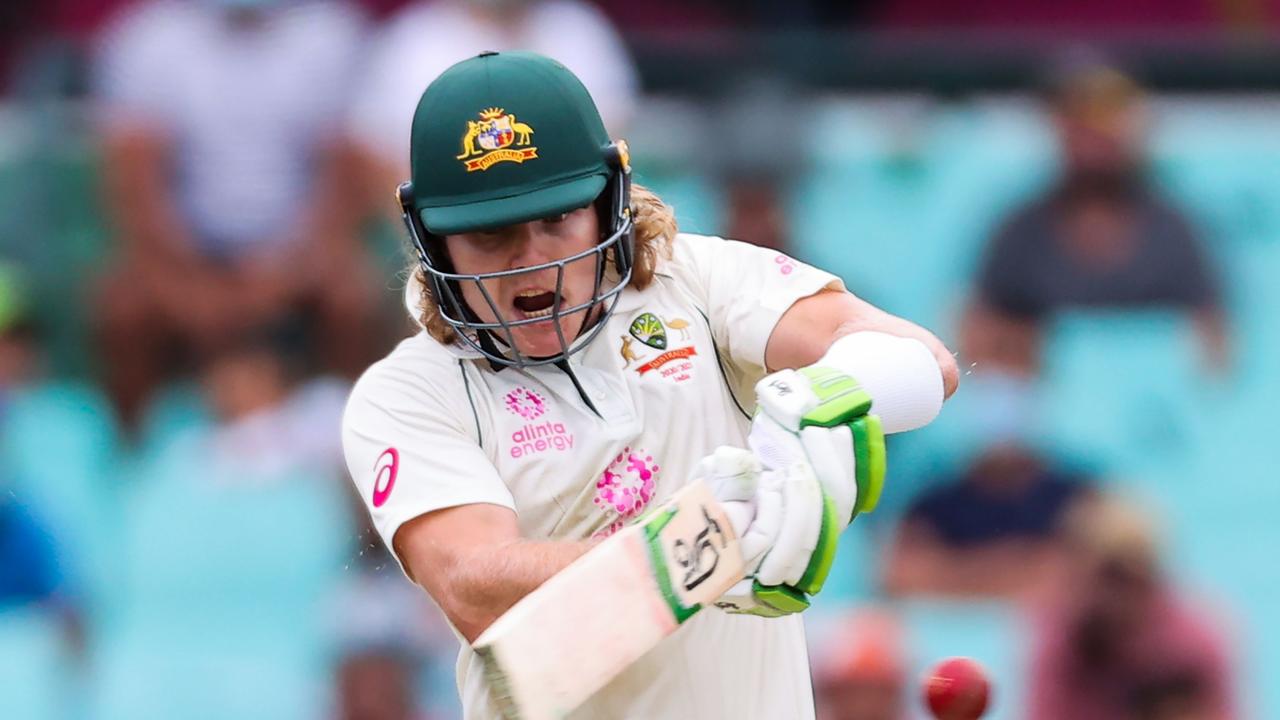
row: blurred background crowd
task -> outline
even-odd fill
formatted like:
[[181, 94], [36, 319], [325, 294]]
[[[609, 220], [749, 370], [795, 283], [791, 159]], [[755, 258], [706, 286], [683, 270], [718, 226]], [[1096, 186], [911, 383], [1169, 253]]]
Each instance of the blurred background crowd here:
[[847, 531], [832, 582], [808, 615], [819, 713], [824, 720], [901, 720], [919, 716], [920, 669], [944, 654], [974, 655], [996, 680], [994, 718], [1043, 720], [1210, 720], [1280, 717], [1280, 576], [1275, 408], [1280, 401], [1280, 59], [1280, 6], [1272, 0], [1025, 1], [419, 0], [6, 0], [0, 6], [0, 718], [275, 718], [395, 720], [455, 718], [454, 637], [372, 534], [342, 470], [338, 425], [348, 383], [410, 329], [397, 301], [406, 261], [391, 191], [407, 174], [408, 125], [420, 90], [448, 64], [485, 49], [532, 49], [558, 58], [583, 78], [615, 136], [629, 138], [639, 179], [673, 204], [683, 228], [772, 246], [840, 274], [855, 293], [935, 330], [960, 354], [963, 387], [934, 426], [891, 439], [889, 487], [880, 509]]

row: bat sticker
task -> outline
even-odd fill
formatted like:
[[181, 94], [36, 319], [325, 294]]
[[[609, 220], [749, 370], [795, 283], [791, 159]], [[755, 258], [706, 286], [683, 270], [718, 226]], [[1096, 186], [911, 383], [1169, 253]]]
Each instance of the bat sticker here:
[[[684, 591], [692, 591], [708, 579], [715, 571], [719, 563], [720, 549], [727, 546], [727, 539], [718, 521], [711, 517], [704, 505], [702, 508], [705, 524], [693, 540], [692, 547], [682, 538], [676, 540], [672, 548], [677, 561], [685, 571], [683, 583]], [[719, 540], [720, 548], [716, 547], [711, 538], [712, 532]]]

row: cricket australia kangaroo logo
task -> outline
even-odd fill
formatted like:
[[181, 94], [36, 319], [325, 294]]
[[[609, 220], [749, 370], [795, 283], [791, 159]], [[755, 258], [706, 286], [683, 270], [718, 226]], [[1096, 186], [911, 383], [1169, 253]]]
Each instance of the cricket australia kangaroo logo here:
[[514, 113], [508, 113], [502, 108], [493, 107], [480, 111], [480, 121], [468, 120], [466, 131], [462, 138], [462, 153], [455, 158], [464, 161], [467, 171], [484, 171], [496, 163], [509, 161], [518, 163], [537, 158], [537, 148], [530, 145], [534, 129], [528, 124], [518, 121]]

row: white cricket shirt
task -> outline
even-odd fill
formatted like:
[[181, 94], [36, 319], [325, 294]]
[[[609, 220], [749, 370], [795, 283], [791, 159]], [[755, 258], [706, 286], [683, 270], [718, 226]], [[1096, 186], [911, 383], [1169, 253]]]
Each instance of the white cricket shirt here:
[[[470, 503], [492, 503], [514, 509], [525, 538], [576, 540], [613, 532], [637, 517], [650, 502], [668, 497], [687, 482], [697, 462], [720, 445], [745, 446], [756, 381], [763, 376], [765, 345], [779, 318], [796, 300], [842, 284], [837, 278], [773, 251], [719, 238], [682, 234], [675, 239], [673, 258], [660, 264], [654, 282], [643, 291], [626, 288], [604, 330], [568, 363], [581, 391], [565, 371], [553, 366], [495, 371], [487, 360], [461, 347], [442, 345], [423, 333], [406, 340], [367, 371], [354, 388], [344, 418], [344, 451], [353, 480], [388, 548], [401, 524], [428, 511]], [[775, 720], [813, 717], [814, 709], [801, 617], [774, 619], [736, 616], [708, 608], [594, 696], [572, 718], [602, 718]], [[496, 719], [477, 656], [464, 644], [457, 663], [458, 687], [467, 720]]]

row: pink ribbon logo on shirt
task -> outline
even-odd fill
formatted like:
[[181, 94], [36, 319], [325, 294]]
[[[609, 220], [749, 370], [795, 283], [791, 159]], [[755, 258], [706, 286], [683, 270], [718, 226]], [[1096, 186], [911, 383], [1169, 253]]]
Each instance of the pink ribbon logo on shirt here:
[[389, 447], [379, 456], [374, 466], [375, 478], [372, 501], [374, 507], [378, 508], [385, 504], [394, 487], [398, 472], [399, 460], [398, 451], [393, 447]]

